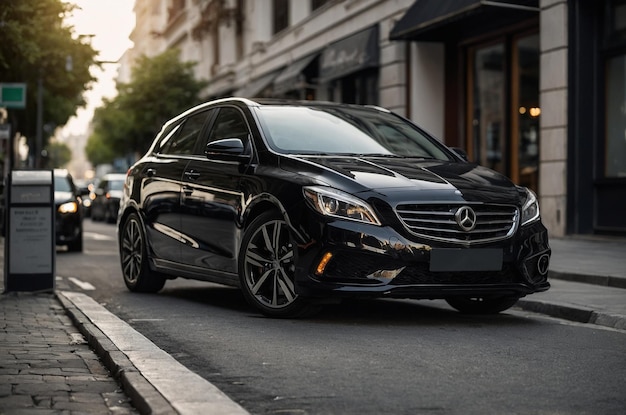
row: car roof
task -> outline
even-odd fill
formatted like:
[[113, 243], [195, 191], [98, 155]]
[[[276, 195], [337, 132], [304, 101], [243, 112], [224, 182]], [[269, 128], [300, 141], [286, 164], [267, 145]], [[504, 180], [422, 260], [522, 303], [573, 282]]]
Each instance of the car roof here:
[[198, 110], [220, 104], [235, 104], [244, 105], [250, 107], [275, 106], [309, 107], [328, 108], [343, 108], [368, 109], [381, 112], [391, 113], [391, 111], [382, 107], [371, 105], [347, 104], [327, 101], [309, 100], [294, 100], [274, 98], [254, 98], [228, 97], [209, 101], [199, 104], [189, 109], [167, 121], [164, 125], [167, 125]]

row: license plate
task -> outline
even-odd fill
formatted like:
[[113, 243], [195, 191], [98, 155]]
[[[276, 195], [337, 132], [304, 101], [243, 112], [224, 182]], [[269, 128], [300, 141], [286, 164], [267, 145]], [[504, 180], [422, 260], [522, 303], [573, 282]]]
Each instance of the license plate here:
[[502, 249], [443, 249], [432, 249], [430, 256], [430, 271], [438, 272], [481, 271], [498, 271], [502, 270], [503, 253]]

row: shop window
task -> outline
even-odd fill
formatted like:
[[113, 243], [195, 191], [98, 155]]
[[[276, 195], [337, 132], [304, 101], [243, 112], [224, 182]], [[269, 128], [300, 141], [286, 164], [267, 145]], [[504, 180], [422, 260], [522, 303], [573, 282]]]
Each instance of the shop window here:
[[470, 104], [471, 112], [471, 146], [469, 150], [470, 157], [480, 164], [501, 172], [506, 173], [506, 162], [505, 153], [506, 147], [504, 126], [505, 118], [505, 74], [504, 70], [505, 64], [504, 43], [495, 44], [477, 48], [472, 52], [471, 83], [471, 100]]
[[626, 41], [626, 0], [610, 0], [606, 2], [605, 13], [605, 20], [608, 24], [605, 25], [605, 46], [611, 47], [623, 45]]
[[541, 111], [539, 104], [539, 36], [535, 33], [528, 35], [507, 37], [499, 41], [468, 48], [467, 123], [467, 152], [471, 160], [509, 176], [516, 183], [538, 191], [539, 135], [539, 122]]
[[517, 149], [517, 153], [511, 159], [511, 177], [519, 184], [537, 191], [538, 185], [539, 139], [539, 123], [541, 111], [539, 104], [539, 35], [532, 35], [516, 39], [513, 44], [514, 52], [512, 70], [513, 70], [512, 85], [513, 92], [512, 99], [513, 103], [512, 112], [512, 132], [511, 136], [513, 147]]
[[606, 100], [606, 140], [605, 173], [605, 177], [626, 177], [626, 54], [609, 59], [607, 62], [606, 89], [607, 93]]
[[287, 28], [289, 24], [289, 0], [273, 0], [273, 33], [275, 34]]
[[311, 10], [315, 10], [319, 8], [320, 8], [327, 3], [328, 3], [329, 0], [311, 0]]

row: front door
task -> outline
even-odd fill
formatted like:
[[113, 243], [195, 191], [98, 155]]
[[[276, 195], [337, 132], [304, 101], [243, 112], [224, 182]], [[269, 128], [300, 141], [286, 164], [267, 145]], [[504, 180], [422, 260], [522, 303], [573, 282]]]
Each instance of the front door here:
[[[196, 267], [198, 271], [207, 269], [228, 274], [236, 272], [239, 241], [240, 236], [239, 217], [244, 203], [243, 194], [239, 189], [244, 167], [240, 162], [219, 160], [203, 157], [189, 162], [183, 176], [182, 211], [182, 232], [190, 242], [182, 246], [182, 261], [186, 264]], [[240, 138], [249, 149], [250, 132], [243, 113], [236, 107], [224, 107], [219, 109], [208, 135], [208, 142], [230, 138]]]

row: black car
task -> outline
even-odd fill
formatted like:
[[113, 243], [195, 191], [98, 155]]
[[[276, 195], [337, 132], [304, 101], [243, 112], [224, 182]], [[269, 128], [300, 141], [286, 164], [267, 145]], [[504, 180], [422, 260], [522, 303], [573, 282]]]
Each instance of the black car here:
[[110, 173], [104, 175], [99, 181], [90, 197], [91, 202], [90, 207], [90, 214], [93, 221], [104, 221], [110, 223], [116, 223], [123, 188], [126, 176], [120, 173]]
[[70, 174], [67, 170], [59, 169], [54, 169], [54, 197], [56, 213], [55, 216], [55, 223], [56, 245], [66, 245], [69, 251], [81, 252], [83, 249], [83, 237], [81, 195], [79, 191], [76, 187]]
[[128, 172], [118, 221], [119, 247], [124, 282], [131, 291], [157, 292], [167, 279], [179, 277], [210, 281], [240, 287], [247, 301], [267, 316], [290, 317], [309, 315], [325, 304], [347, 297], [443, 299], [463, 313], [496, 313], [512, 307], [520, 297], [549, 289], [547, 274], [551, 251], [535, 195], [528, 189], [516, 185], [500, 174], [470, 162], [407, 120], [383, 108], [315, 102], [290, 102], [231, 98], [201, 104], [166, 123], [149, 150]]

